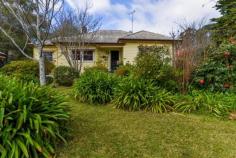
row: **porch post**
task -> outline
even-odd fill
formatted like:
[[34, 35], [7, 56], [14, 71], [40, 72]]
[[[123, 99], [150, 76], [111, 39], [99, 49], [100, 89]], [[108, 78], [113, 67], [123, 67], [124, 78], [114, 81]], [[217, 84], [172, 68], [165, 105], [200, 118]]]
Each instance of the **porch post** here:
[[108, 50], [108, 70], [110, 73], [111, 69], [111, 52], [112, 51]]

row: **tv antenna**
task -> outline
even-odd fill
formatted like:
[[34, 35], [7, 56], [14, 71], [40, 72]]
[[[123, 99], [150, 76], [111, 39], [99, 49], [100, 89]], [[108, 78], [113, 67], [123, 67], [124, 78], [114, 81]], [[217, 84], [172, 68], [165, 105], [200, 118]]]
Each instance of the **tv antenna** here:
[[132, 19], [131, 23], [132, 21], [132, 32], [133, 34], [134, 26], [134, 14], [137, 12], [134, 10], [128, 14], [131, 16], [131, 21]]

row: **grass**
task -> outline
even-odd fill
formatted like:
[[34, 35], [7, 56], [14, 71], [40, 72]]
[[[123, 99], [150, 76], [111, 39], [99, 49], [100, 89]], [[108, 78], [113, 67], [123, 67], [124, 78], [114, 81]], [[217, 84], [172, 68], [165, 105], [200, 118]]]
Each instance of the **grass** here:
[[[82, 104], [70, 99], [70, 103], [72, 111], [72, 119], [71, 123], [72, 127], [71, 136], [66, 146], [61, 147], [58, 156], [60, 158], [160, 158], [216, 158], [233, 158], [236, 154], [236, 123], [231, 121], [225, 121], [206, 116], [192, 115], [186, 115], [174, 113], [162, 114], [158, 114], [146, 112], [126, 112], [118, 109], [114, 109], [112, 105], [103, 106], [99, 106]], [[67, 95], [70, 89], [58, 89]]]

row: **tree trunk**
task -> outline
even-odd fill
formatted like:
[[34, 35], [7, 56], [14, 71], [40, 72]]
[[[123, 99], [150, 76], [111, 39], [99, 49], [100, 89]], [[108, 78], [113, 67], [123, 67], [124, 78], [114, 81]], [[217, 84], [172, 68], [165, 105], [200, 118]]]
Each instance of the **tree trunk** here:
[[39, 73], [40, 85], [42, 86], [46, 85], [46, 77], [45, 66], [45, 62], [43, 53], [41, 52], [39, 56]]

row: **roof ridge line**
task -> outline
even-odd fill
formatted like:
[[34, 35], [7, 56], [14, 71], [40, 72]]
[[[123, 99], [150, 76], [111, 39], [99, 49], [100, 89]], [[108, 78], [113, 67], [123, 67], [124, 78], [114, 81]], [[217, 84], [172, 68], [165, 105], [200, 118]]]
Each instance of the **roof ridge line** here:
[[123, 38], [133, 35], [134, 35], [143, 31], [145, 30], [140, 30], [140, 31], [129, 34], [122, 37]]
[[125, 30], [117, 29], [116, 29], [101, 29], [97, 31], [120, 31], [130, 33], [126, 31]]

